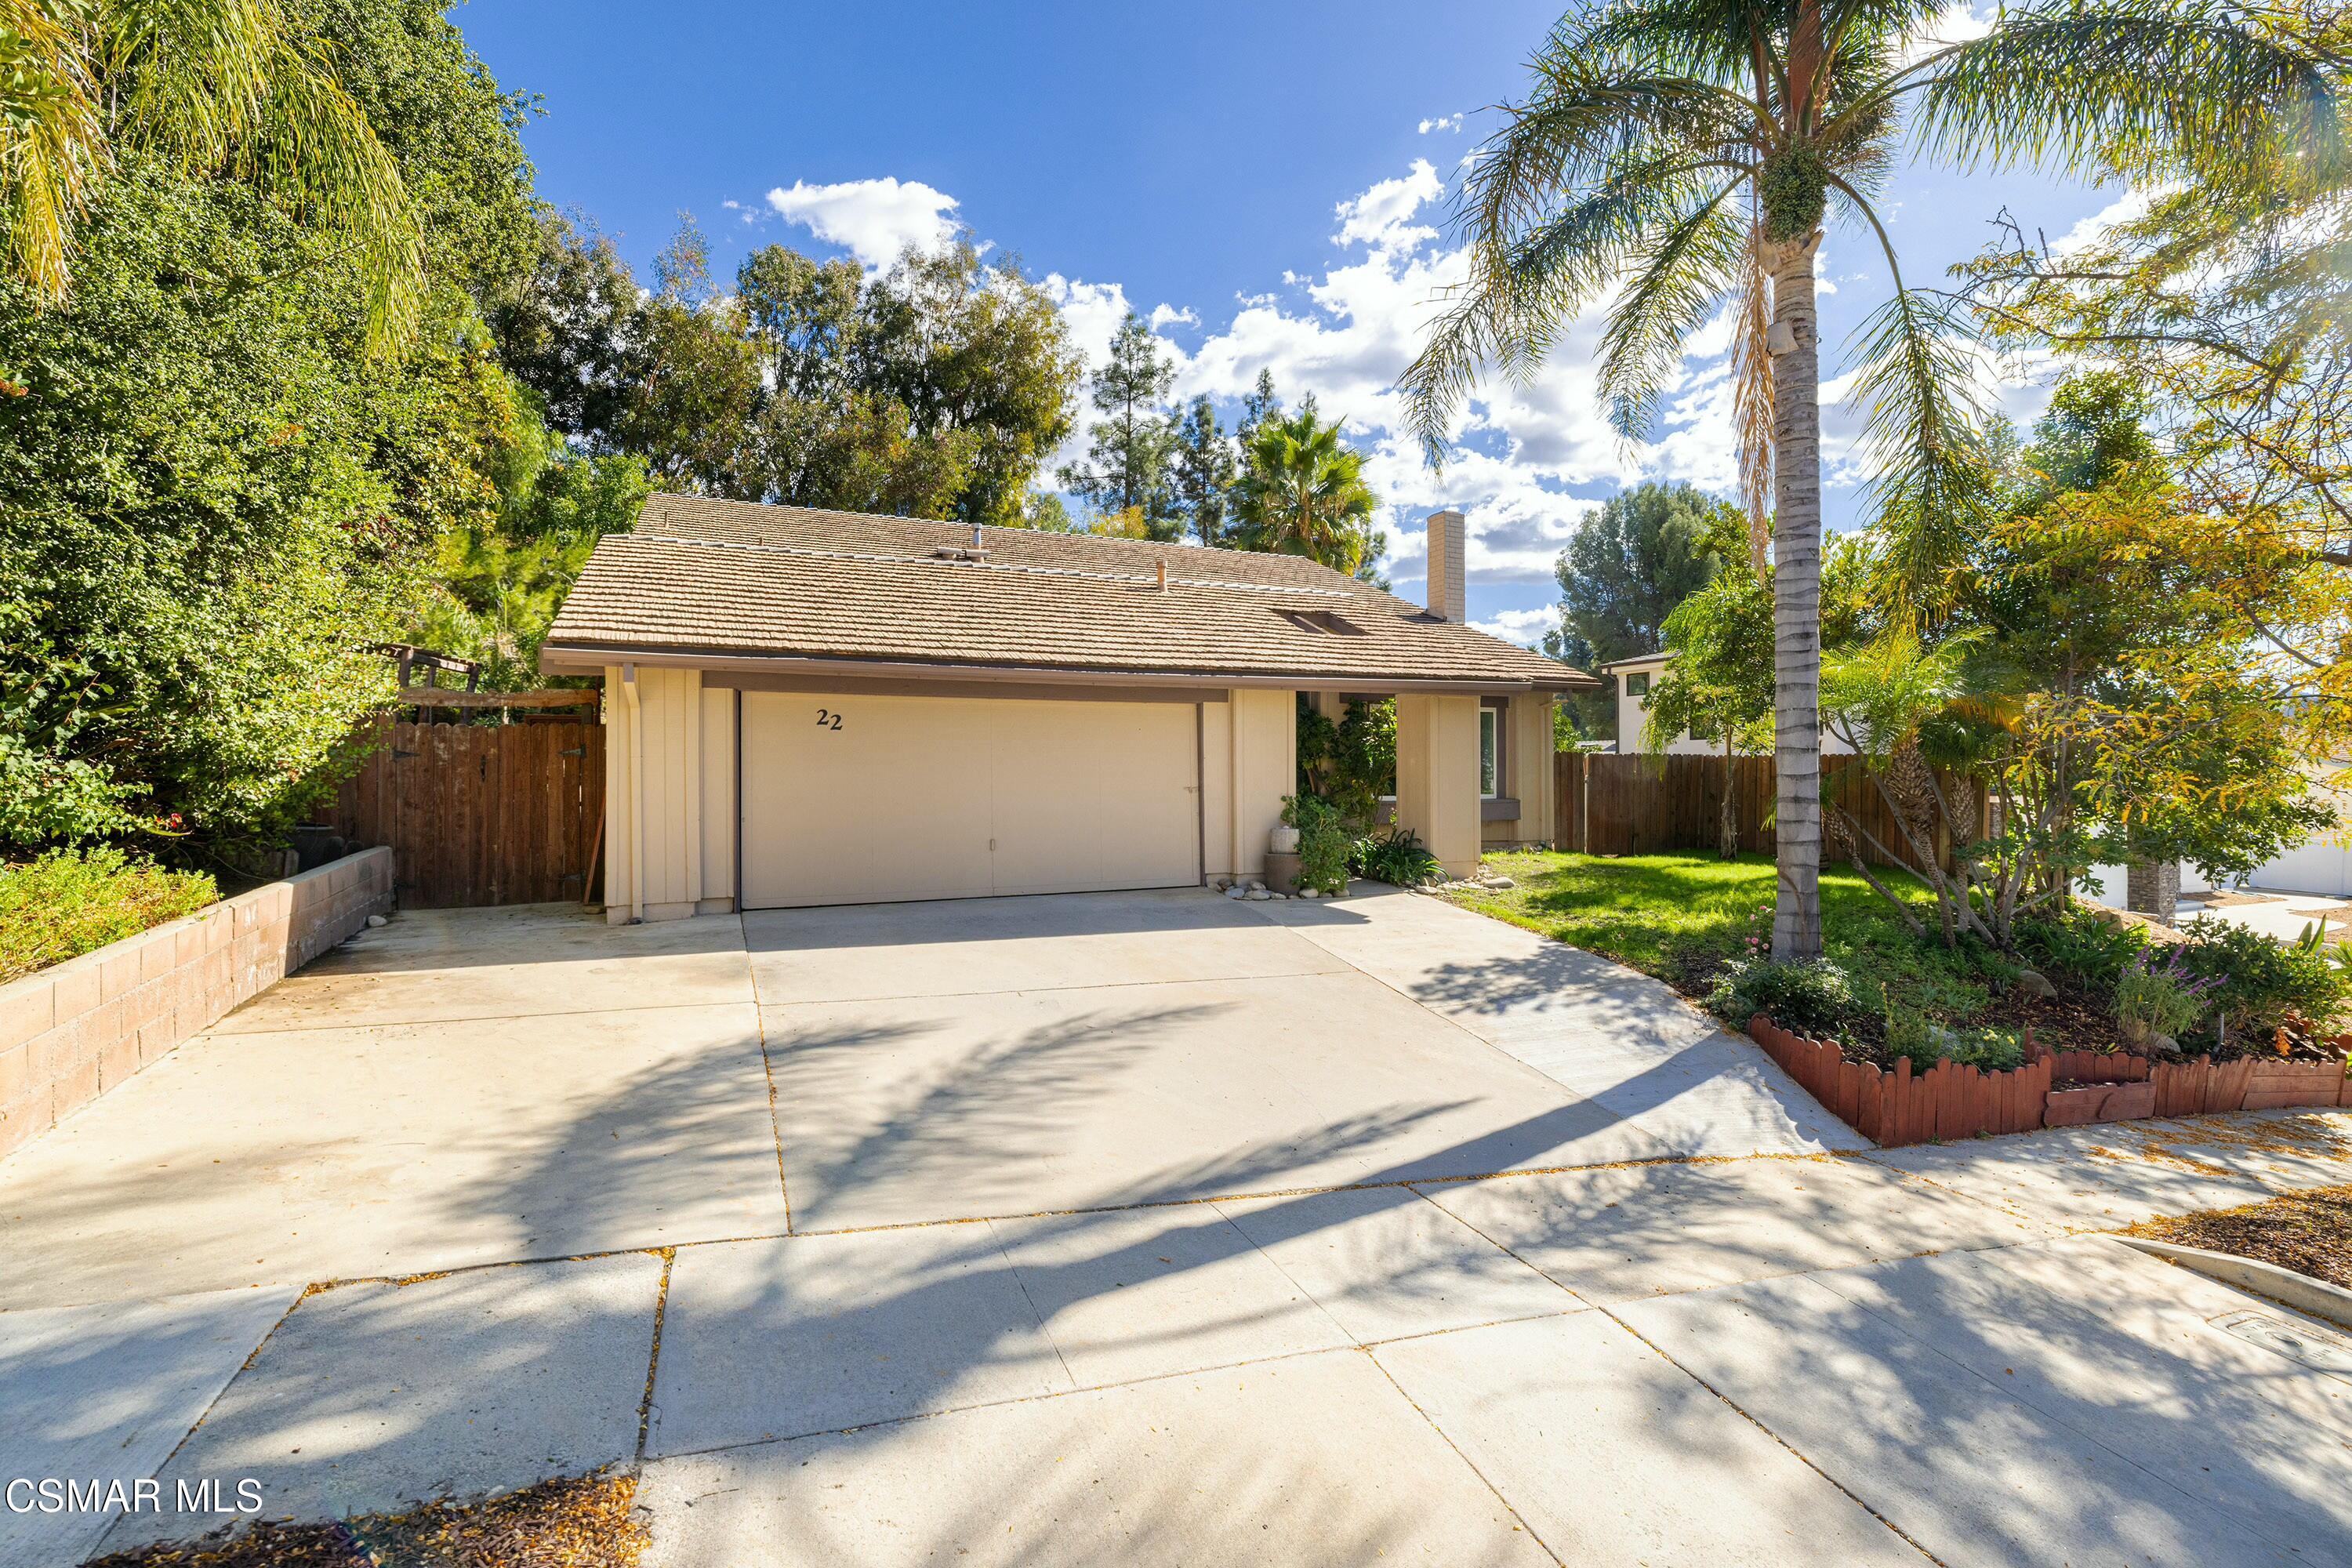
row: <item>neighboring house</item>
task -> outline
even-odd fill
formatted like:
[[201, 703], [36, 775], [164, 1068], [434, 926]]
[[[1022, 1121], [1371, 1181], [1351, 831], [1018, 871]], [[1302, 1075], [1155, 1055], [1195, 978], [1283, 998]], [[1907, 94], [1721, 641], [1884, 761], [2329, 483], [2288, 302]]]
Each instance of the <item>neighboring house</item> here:
[[614, 921], [754, 908], [1184, 885], [1263, 871], [1268, 837], [1294, 784], [1298, 694], [1328, 708], [1346, 695], [1395, 696], [1398, 709], [1398, 816], [1455, 875], [1474, 871], [1482, 844], [1548, 841], [1552, 836], [1552, 707], [1558, 691], [1592, 687], [1592, 678], [1463, 625], [1461, 514], [1431, 519], [1433, 613], [1298, 557], [656, 495], [633, 532], [602, 540], [543, 645], [544, 672], [604, 677], [606, 717], [606, 905]]
[[[1646, 734], [1649, 697], [1674, 657], [1667, 651], [1612, 661], [1598, 667], [1597, 674], [1616, 679], [1618, 691], [1615, 751], [1628, 754], [1655, 752]], [[1685, 730], [1662, 749], [1665, 754], [1721, 754], [1721, 742], [1696, 741]], [[1820, 740], [1823, 754], [1851, 754], [1852, 747], [1824, 727]]]

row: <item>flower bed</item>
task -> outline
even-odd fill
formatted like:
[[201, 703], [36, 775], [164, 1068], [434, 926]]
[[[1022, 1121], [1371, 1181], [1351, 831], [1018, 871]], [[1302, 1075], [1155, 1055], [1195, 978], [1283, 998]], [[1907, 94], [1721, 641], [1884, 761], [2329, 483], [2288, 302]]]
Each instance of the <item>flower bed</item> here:
[[2157, 1062], [2127, 1053], [2048, 1051], [2028, 1037], [2025, 1064], [2011, 1071], [1988, 1072], [1944, 1060], [1916, 1074], [1908, 1059], [1898, 1059], [1892, 1070], [1848, 1059], [1835, 1043], [1809, 1039], [1780, 1028], [1760, 1013], [1749, 1022], [1749, 1036], [1824, 1107], [1882, 1147], [2096, 1122], [2285, 1107], [2352, 1105], [2352, 1083], [2344, 1060], [2308, 1062], [2243, 1058], [2216, 1064], [2208, 1056], [2183, 1062]]

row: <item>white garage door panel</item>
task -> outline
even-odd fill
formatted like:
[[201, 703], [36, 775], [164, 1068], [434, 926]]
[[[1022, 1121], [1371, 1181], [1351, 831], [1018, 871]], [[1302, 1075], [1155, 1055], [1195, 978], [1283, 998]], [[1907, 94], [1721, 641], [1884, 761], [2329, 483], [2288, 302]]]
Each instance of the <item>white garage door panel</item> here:
[[760, 908], [1181, 885], [1198, 880], [1197, 711], [1191, 704], [1071, 702], [748, 693], [743, 694], [743, 880], [745, 907]]
[[1171, 886], [1197, 881], [1199, 866], [1196, 716], [1191, 704], [1009, 702], [976, 704], [991, 710], [991, 771], [994, 801], [994, 892], [1007, 894]]

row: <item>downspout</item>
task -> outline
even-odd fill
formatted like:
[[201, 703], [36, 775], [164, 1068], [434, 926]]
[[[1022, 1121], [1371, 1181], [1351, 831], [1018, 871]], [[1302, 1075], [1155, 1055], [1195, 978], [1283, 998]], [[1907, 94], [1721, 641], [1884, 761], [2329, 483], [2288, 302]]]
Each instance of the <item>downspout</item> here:
[[631, 923], [643, 921], [644, 837], [642, 711], [635, 664], [625, 663], [621, 668], [621, 685], [629, 716], [629, 773], [630, 804], [629, 903]]

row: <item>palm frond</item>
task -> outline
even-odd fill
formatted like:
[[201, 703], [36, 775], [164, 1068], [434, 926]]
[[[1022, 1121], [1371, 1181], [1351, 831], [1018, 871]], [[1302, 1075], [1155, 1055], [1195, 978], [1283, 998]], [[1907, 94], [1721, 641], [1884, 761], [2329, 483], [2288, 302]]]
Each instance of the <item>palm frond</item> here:
[[155, 152], [184, 171], [208, 171], [221, 164], [258, 123], [271, 83], [273, 63], [287, 44], [286, 18], [275, 0], [110, 0], [103, 12], [100, 72], [115, 96], [116, 136]]
[[1719, 310], [1725, 298], [1738, 286], [1744, 258], [1752, 253], [1751, 230], [1734, 195], [1750, 184], [1744, 172], [1717, 186], [1663, 234], [1631, 258], [1637, 268], [1612, 309], [1603, 333], [1599, 391], [1610, 402], [1612, 425], [1629, 441], [1645, 437], [1654, 422], [1663, 387], [1681, 363], [1683, 342]]
[[414, 324], [423, 289], [425, 245], [419, 222], [396, 166], [359, 106], [341, 86], [323, 58], [289, 47], [272, 62], [265, 101], [266, 118], [242, 147], [236, 160], [260, 187], [277, 197], [312, 208], [325, 226], [348, 237], [368, 293], [368, 342], [379, 351], [404, 339]]
[[1883, 524], [1890, 577], [1908, 609], [1932, 615], [1946, 600], [1946, 573], [1965, 554], [1992, 480], [1983, 435], [1984, 412], [1978, 388], [1975, 341], [1957, 300], [1899, 288], [1857, 328], [1848, 353], [1859, 367], [1851, 401], [1864, 413], [1862, 444], [1869, 490]]
[[1748, 521], [1751, 566], [1761, 575], [1772, 525], [1773, 489], [1774, 398], [1769, 338], [1772, 311], [1771, 281], [1761, 246], [1761, 223], [1751, 193], [1744, 260], [1734, 310], [1731, 373], [1733, 379], [1737, 461], [1741, 500]]
[[69, 284], [73, 227], [87, 206], [92, 183], [107, 162], [107, 145], [89, 58], [94, 37], [89, 19], [76, 8], [32, 0], [0, 0], [0, 211], [5, 211], [6, 269], [45, 303], [63, 299]]
[[1916, 129], [1929, 153], [1964, 169], [2032, 164], [2086, 168], [2118, 152], [2225, 163], [2250, 158], [2285, 137], [2332, 164], [2343, 155], [2339, 102], [2326, 64], [2237, 9], [2209, 0], [2065, 0], [2005, 15], [1989, 33], [1940, 54], [1916, 78]]

